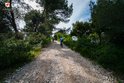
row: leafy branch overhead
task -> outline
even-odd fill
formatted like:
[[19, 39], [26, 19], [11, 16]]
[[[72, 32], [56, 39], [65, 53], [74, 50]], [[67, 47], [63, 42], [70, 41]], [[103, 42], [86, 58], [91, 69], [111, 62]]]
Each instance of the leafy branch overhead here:
[[36, 2], [40, 4], [44, 9], [43, 12], [43, 16], [47, 19], [45, 20], [49, 20], [53, 21], [54, 24], [58, 23], [57, 24], [61, 21], [64, 22], [68, 22], [69, 21], [69, 17], [71, 16], [73, 10], [73, 6], [72, 3], [69, 7], [68, 5], [68, 1], [66, 0], [36, 0]]
[[60, 21], [63, 22], [68, 22], [69, 20], [69, 18], [72, 14], [73, 9], [73, 5], [71, 4], [72, 5], [68, 6], [68, 1], [66, 0], [53, 0], [55, 1], [51, 0], [36, 0], [37, 3], [40, 4], [41, 7], [43, 7], [43, 11], [41, 11], [33, 10], [28, 13], [25, 15], [25, 19], [26, 25], [24, 30], [30, 32], [39, 32], [43, 34], [48, 35], [50, 36], [52, 33], [53, 29], [55, 29], [54, 25], [59, 23]]

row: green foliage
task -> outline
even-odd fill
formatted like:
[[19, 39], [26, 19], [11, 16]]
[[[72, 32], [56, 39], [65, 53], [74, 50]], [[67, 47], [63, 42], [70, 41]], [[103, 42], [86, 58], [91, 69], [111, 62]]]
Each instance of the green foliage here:
[[31, 50], [31, 46], [30, 45], [25, 43], [25, 42], [18, 40], [8, 39], [8, 40], [0, 42], [0, 63], [1, 69], [13, 66], [17, 64], [24, 63], [22, 62], [29, 61], [30, 55], [28, 52]]
[[53, 24], [57, 24], [61, 21], [66, 22], [70, 19], [68, 19], [71, 15], [73, 10], [72, 6], [73, 7], [72, 5], [68, 6], [68, 1], [66, 0], [37, 0], [38, 3], [44, 8], [43, 13], [44, 18], [45, 16], [45, 22], [48, 22]]
[[47, 37], [39, 33], [29, 33], [26, 35], [28, 35], [26, 39], [29, 44], [33, 46], [34, 45], [38, 44], [42, 42], [42, 39], [45, 39]]
[[28, 36], [26, 41], [31, 45], [33, 46], [34, 45], [39, 45], [39, 43], [41, 47], [44, 47], [48, 45], [51, 41], [51, 39], [43, 34], [39, 33], [29, 33], [28, 35], [30, 36]]
[[59, 40], [62, 36], [63, 38], [63, 34], [59, 32], [58, 31], [55, 35], [57, 36], [57, 40]]
[[6, 69], [6, 68], [15, 66], [21, 64], [22, 64], [31, 60], [42, 50], [40, 50], [42, 46], [43, 47], [47, 46], [50, 42], [50, 38], [48, 38], [45, 36], [39, 33], [32, 33], [27, 35], [30, 35], [26, 37], [25, 40], [18, 40], [13, 37], [9, 37], [8, 35], [10, 35], [6, 33], [6, 35], [2, 34], [4, 35], [0, 35], [0, 40], [1, 38], [0, 45], [0, 66], [1, 66], [0, 70], [2, 69]]
[[[62, 37], [64, 37], [64, 44], [65, 44], [70, 48], [80, 53], [81, 55], [93, 60], [100, 64], [104, 67], [112, 70], [119, 74], [123, 75], [124, 73], [124, 49], [123, 45], [124, 39], [124, 1], [122, 0], [97, 0], [97, 4], [91, 2], [90, 6], [91, 8], [91, 23], [77, 22], [73, 24], [71, 35], [66, 35], [59, 32], [55, 35], [59, 38]], [[78, 41], [73, 41], [71, 37], [72, 36], [76, 36], [78, 37]]]
[[29, 51], [30, 55], [30, 60], [31, 60], [36, 57], [41, 53], [41, 47], [40, 46], [36, 46], [35, 48], [34, 46], [30, 52]]
[[123, 72], [124, 68], [124, 51], [123, 53], [124, 49], [123, 48], [112, 45], [106, 45], [100, 49], [101, 51], [101, 52], [98, 59], [97, 59], [100, 64], [107, 68], [109, 68], [115, 71], [120, 73], [121, 75], [123, 73], [124, 75], [124, 70]]
[[91, 42], [91, 43], [98, 44], [99, 44], [100, 40], [99, 41], [99, 37], [97, 33], [91, 33], [88, 37], [89, 40], [90, 38]]
[[[16, 17], [13, 11], [5, 14], [4, 15], [1, 11], [0, 13], [0, 33], [4, 33], [5, 33], [5, 35], [3, 34], [2, 35], [0, 34], [0, 70], [12, 67], [14, 67], [17, 65], [22, 64], [29, 61], [35, 57], [38, 53], [41, 47], [45, 47], [45, 46], [49, 45], [50, 41], [51, 41], [50, 37], [52, 33], [53, 28], [55, 28], [54, 25], [59, 23], [60, 21], [67, 22], [69, 21], [69, 17], [71, 16], [73, 9], [72, 10], [72, 5], [68, 6], [68, 1], [66, 0], [40, 0], [40, 2], [39, 2], [44, 8], [42, 15], [40, 11], [33, 10], [29, 12], [26, 14], [24, 20], [25, 18], [26, 25], [23, 31], [25, 31], [25, 33], [19, 32], [17, 28], [17, 26], [15, 22], [15, 17]], [[19, 0], [18, 1], [20, 5], [20, 6], [24, 6], [23, 8], [27, 7], [30, 8], [29, 6]], [[0, 10], [4, 9], [4, 5], [3, 1], [0, 1]], [[17, 18], [18, 17], [24, 16], [22, 15], [18, 15], [25, 13], [23, 12], [17, 14]], [[8, 32], [13, 32], [9, 36]], [[14, 0], [10, 0], [10, 3], [14, 2], [12, 1]], [[31, 32], [38, 32], [36, 33], [29, 33]], [[15, 31], [16, 35], [13, 34]], [[16, 39], [14, 38], [18, 38], [18, 40]], [[12, 7], [9, 8], [12, 9]], [[39, 48], [36, 47], [39, 46]], [[42, 2], [43, 4], [40, 3]], [[26, 37], [25, 35], [26, 33]]]
[[73, 43], [71, 36], [66, 36], [64, 40], [64, 44], [65, 44], [71, 48], [71, 46]]
[[3, 41], [10, 38], [14, 37], [14, 33], [0, 33], [0, 41]]
[[65, 44], [73, 50], [77, 51], [78, 52], [84, 56], [90, 58], [95, 59], [93, 58], [97, 58], [92, 55], [94, 51], [93, 47], [97, 46], [96, 45], [90, 42], [90, 40], [85, 37], [85, 36], [81, 38], [78, 38], [78, 41], [73, 41], [71, 37], [72, 36], [67, 36], [69, 37], [65, 37], [64, 44]]
[[123, 29], [124, 25], [124, 1], [122, 0], [98, 0], [96, 5], [92, 3], [91, 4], [91, 11], [92, 23], [94, 26], [95, 30], [98, 34], [100, 36], [102, 32], [105, 32], [105, 34], [108, 38], [105, 40], [110, 40], [108, 41], [119, 45], [121, 45], [119, 44], [123, 45], [124, 39], [124, 27]]
[[43, 24], [45, 23], [41, 24], [40, 25], [38, 29], [38, 32], [45, 35], [45, 36], [50, 37], [51, 33], [52, 35], [52, 28], [53, 30], [54, 26], [50, 24]]
[[73, 29], [71, 33], [71, 35], [75, 35], [76, 36], [81, 37], [90, 33], [91, 31], [91, 24], [86, 22], [81, 22], [77, 21], [77, 22], [73, 24]]
[[0, 37], [2, 40], [0, 42], [0, 82], [2, 81], [4, 77], [5, 77], [12, 72], [13, 72], [19, 67], [20, 67], [26, 63], [30, 61], [40, 54], [41, 50], [41, 46], [39, 45], [35, 46], [37, 45], [33, 45], [29, 44], [27, 40], [26, 41], [22, 40], [18, 40], [10, 37], [8, 37], [13, 35], [7, 34], [9, 35], [2, 34], [5, 36], [1, 37]]
[[45, 47], [49, 45], [51, 41], [51, 38], [45, 38], [47, 39], [43, 39], [42, 46], [43, 47]]
[[38, 29], [41, 22], [43, 22], [44, 19], [41, 13], [39, 12], [41, 11], [33, 10], [29, 12], [25, 15], [24, 21], [25, 19], [26, 25], [24, 31], [29, 32], [38, 32]]
[[[104, 67], [112, 70], [119, 74], [123, 75], [124, 73], [124, 54], [123, 50], [124, 51], [123, 47], [118, 46], [113, 44], [108, 43], [106, 44], [100, 44], [102, 45], [92, 43], [90, 39], [88, 38], [90, 37], [85, 36], [81, 38], [78, 38], [78, 41], [73, 41], [70, 35], [68, 35], [60, 34], [65, 38], [64, 40], [64, 44], [65, 44], [70, 48], [73, 50], [74, 50], [80, 53], [81, 55], [86, 57], [97, 62], [103, 66]], [[97, 34], [92, 34], [94, 39], [94, 36], [98, 37], [95, 35]]]
[[40, 11], [34, 10], [33, 10], [29, 12], [25, 15], [25, 20], [26, 24], [25, 28], [23, 30], [26, 32], [37, 32], [43, 34], [47, 36], [50, 36], [52, 33], [53, 28], [54, 28], [53, 24], [48, 22], [46, 24], [44, 21], [45, 19], [43, 15]]
[[4, 6], [4, 2], [2, 1], [0, 1], [0, 33], [12, 32], [10, 31], [12, 31], [10, 27], [6, 25], [9, 25], [9, 22], [6, 20], [5, 19], [7, 16], [8, 15], [3, 12]]

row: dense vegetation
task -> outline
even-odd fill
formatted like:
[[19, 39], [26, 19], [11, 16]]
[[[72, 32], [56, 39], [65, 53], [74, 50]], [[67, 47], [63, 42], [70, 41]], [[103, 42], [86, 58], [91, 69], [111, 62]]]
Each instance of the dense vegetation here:
[[[8, 9], [4, 4], [9, 0], [2, 0], [4, 1], [0, 1], [0, 80], [5, 76], [7, 71], [7, 74], [9, 69], [10, 71], [20, 66], [21, 65], [25, 64], [25, 63], [30, 61], [34, 58], [40, 53], [41, 49], [42, 48], [48, 46], [51, 41], [51, 37], [53, 29], [55, 28], [54, 25], [59, 23], [60, 21], [67, 22], [70, 20], [68, 18], [71, 16], [72, 12], [72, 5], [68, 6], [68, 4], [67, 0], [59, 0], [61, 1], [55, 0], [57, 1], [49, 0], [36, 0], [36, 3], [41, 4], [39, 5], [45, 9], [42, 11], [34, 10], [27, 4], [23, 1], [19, 0], [10, 0], [10, 6]], [[17, 19], [20, 20], [24, 19], [25, 23], [26, 21], [26, 25], [24, 28], [20, 29], [18, 29], [18, 25], [16, 22]], [[16, 7], [18, 6], [14, 6], [18, 4], [20, 6]], [[20, 12], [20, 9], [24, 9], [22, 10]]]
[[[124, 1], [122, 0], [98, 0], [96, 4], [93, 2], [90, 3], [91, 13], [91, 18], [90, 22], [77, 22], [73, 24], [73, 27], [70, 35], [66, 35], [62, 33], [64, 32], [57, 32], [56, 35], [58, 38], [62, 36], [64, 37], [64, 43], [69, 47], [74, 50], [78, 52], [84, 56], [93, 60], [100, 64], [104, 67], [111, 70], [115, 71], [115, 73], [122, 76], [123, 79], [124, 71], [124, 43], [123, 45], [124, 39]], [[76, 36], [78, 37], [78, 41], [74, 41], [72, 40], [72, 36]]]
[[[6, 10], [5, 11], [6, 8], [3, 3], [7, 1], [7, 0], [4, 1], [0, 1], [0, 71], [6, 70], [6, 69], [21, 65], [22, 64], [31, 60], [40, 52], [41, 48], [47, 46], [50, 42], [52, 32], [55, 27], [54, 25], [59, 23], [60, 21], [64, 22], [68, 22], [73, 10], [72, 5], [68, 6], [68, 4], [67, 0], [36, 0], [37, 3], [42, 7], [43, 7], [43, 11], [31, 10], [30, 11], [31, 7], [27, 4], [20, 0], [10, 0], [11, 5], [12, 4], [16, 4], [14, 2], [18, 1], [18, 3], [22, 8], [27, 10], [27, 12], [13, 11], [13, 9], [17, 9], [18, 11], [18, 7], [14, 6], [10, 5], [12, 6]], [[60, 30], [56, 35], [59, 39], [62, 35], [64, 38], [64, 42], [67, 46], [81, 54], [86, 57], [96, 61], [104, 67], [110, 69], [114, 71], [122, 76], [124, 73], [124, 43], [123, 45], [124, 39], [124, 0], [97, 0], [97, 4], [91, 1], [90, 3], [91, 15], [91, 20], [88, 22], [77, 22], [73, 24], [73, 27], [71, 32], [70, 35], [66, 35], [66, 30]], [[26, 22], [26, 26], [22, 29], [18, 31], [16, 20], [16, 16], [17, 14], [18, 19], [22, 19]], [[72, 40], [72, 36], [76, 36], [78, 37], [78, 41], [74, 41]], [[4, 73], [0, 72], [0, 76], [2, 76], [2, 78]]]

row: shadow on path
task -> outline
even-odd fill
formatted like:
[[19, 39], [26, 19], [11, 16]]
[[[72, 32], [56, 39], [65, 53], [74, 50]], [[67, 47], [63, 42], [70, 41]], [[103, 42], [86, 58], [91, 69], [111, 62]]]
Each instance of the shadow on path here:
[[47, 48], [44, 48], [42, 54], [40, 55], [33, 61], [28, 64], [27, 64], [18, 70], [14, 73], [13, 74], [13, 75], [6, 79], [6, 83], [116, 83], [111, 76], [110, 73], [99, 67], [92, 64], [92, 62], [84, 58], [77, 53], [71, 50], [64, 45], [63, 49], [57, 41], [53, 43]]

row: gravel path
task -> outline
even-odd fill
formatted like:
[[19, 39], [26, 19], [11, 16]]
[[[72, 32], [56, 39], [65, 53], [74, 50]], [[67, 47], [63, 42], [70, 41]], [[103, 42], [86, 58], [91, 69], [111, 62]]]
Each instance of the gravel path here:
[[13, 75], [6, 79], [5, 83], [117, 83], [113, 76], [112, 77], [111, 72], [109, 72], [102, 68], [97, 65], [93, 64], [92, 62], [81, 56], [77, 53], [71, 50], [65, 46], [62, 48], [60, 47], [58, 42], [55, 42], [52, 44], [47, 48], [43, 49], [43, 50], [42, 54], [33, 61], [31, 63], [27, 64], [21, 68], [16, 71]]

